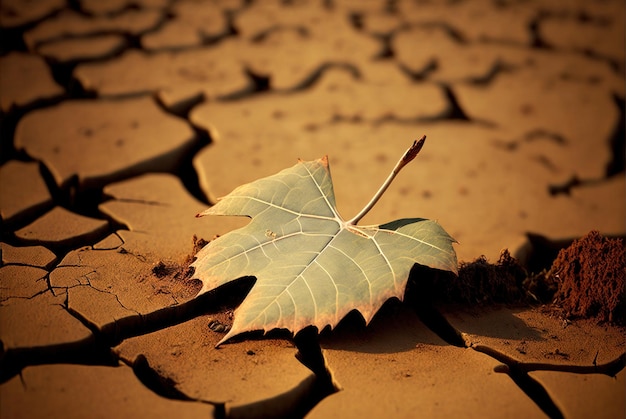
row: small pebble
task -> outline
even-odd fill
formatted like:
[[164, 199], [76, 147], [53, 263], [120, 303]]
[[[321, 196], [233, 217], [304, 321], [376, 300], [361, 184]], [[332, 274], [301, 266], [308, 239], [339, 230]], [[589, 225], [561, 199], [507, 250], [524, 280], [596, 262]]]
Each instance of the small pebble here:
[[211, 331], [218, 333], [224, 333], [229, 331], [230, 330], [230, 326], [222, 323], [217, 320], [213, 320], [209, 322], [208, 326]]

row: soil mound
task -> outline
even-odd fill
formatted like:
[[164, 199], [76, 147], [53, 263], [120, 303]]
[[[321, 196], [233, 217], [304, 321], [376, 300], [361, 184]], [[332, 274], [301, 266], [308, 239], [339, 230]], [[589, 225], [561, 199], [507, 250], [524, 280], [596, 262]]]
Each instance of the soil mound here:
[[416, 265], [413, 270], [409, 279], [407, 293], [418, 293], [422, 298], [433, 302], [444, 303], [455, 303], [473, 305], [487, 305], [495, 303], [517, 303], [526, 298], [522, 284], [527, 276], [526, 270], [505, 248], [501, 253], [498, 261], [494, 264], [488, 262], [483, 255], [471, 262], [460, 262], [458, 276], [448, 272], [439, 271]]
[[577, 317], [596, 318], [600, 321], [607, 321], [613, 323], [626, 324], [626, 266], [624, 245], [621, 239], [610, 239], [602, 236], [596, 231], [591, 231], [588, 235], [575, 241], [567, 248], [560, 251], [551, 268], [549, 274], [557, 280], [559, 285], [555, 298], [555, 303], [561, 306], [568, 317]]

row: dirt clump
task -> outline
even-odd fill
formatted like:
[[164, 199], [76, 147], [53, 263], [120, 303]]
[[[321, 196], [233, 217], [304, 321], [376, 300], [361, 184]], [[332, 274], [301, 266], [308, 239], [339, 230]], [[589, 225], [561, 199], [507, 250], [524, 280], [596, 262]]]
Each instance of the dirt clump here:
[[561, 250], [547, 275], [557, 281], [559, 285], [554, 298], [555, 305], [560, 306], [567, 317], [595, 318], [599, 321], [620, 324], [626, 324], [626, 263], [624, 246], [621, 239], [610, 239], [602, 236], [596, 231], [591, 231], [588, 235], [575, 241], [567, 248]]
[[521, 285], [526, 276], [526, 271], [512, 255], [505, 248], [501, 253], [498, 261], [494, 264], [489, 264], [483, 255], [472, 262], [460, 264], [457, 290], [459, 299], [463, 302], [492, 303], [512, 303], [521, 300], [523, 296]]
[[157, 279], [160, 286], [156, 288], [156, 292], [180, 292], [183, 296], [188, 297], [197, 294], [201, 287], [201, 282], [193, 277], [195, 269], [189, 265], [195, 261], [195, 255], [205, 246], [210, 242], [206, 240], [193, 235], [193, 247], [191, 252], [181, 263], [173, 262], [159, 261], [152, 267], [151, 272], [153, 276]]
[[443, 303], [451, 303], [488, 305], [495, 303], [516, 303], [522, 301], [525, 295], [522, 288], [522, 284], [527, 275], [526, 270], [505, 248], [501, 253], [498, 261], [494, 264], [488, 262], [484, 255], [471, 262], [460, 262], [458, 276], [448, 272], [433, 270], [418, 265], [414, 267], [410, 277], [409, 286], [409, 292], [415, 292], [432, 301]]

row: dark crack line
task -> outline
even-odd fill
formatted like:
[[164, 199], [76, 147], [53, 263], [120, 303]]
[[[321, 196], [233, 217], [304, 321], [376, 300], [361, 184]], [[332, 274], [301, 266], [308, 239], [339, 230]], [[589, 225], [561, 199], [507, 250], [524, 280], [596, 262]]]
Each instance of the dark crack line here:
[[373, 60], [386, 60], [393, 59], [396, 55], [395, 51], [393, 47], [393, 33], [375, 33], [371, 35], [371, 36], [380, 43], [380, 48], [378, 52], [374, 55]]
[[595, 358], [591, 365], [575, 365], [531, 362], [522, 362], [512, 357], [493, 348], [483, 345], [470, 345], [475, 350], [485, 354], [505, 364], [510, 368], [514, 368], [524, 373], [535, 371], [544, 371], [563, 372], [579, 374], [603, 374], [614, 378], [618, 373], [626, 367], [626, 352], [622, 353], [620, 356], [613, 360], [603, 364], [597, 364]]
[[449, 344], [461, 348], [466, 348], [468, 345], [463, 336], [462, 333], [452, 326], [444, 316], [431, 304], [422, 300], [422, 301], [412, 303], [411, 305], [421, 322], [443, 340]]
[[117, 230], [111, 234], [115, 236], [119, 239], [121, 244], [114, 247], [108, 248], [97, 248], [93, 247], [96, 245], [91, 246], [91, 249], [95, 251], [113, 250], [121, 248], [124, 244], [126, 244], [125, 240], [118, 234], [119, 229]]
[[544, 11], [540, 11], [528, 22], [527, 29], [530, 35], [530, 47], [538, 49], [545, 49], [550, 50], [554, 48], [546, 42], [541, 33], [541, 28], [540, 28], [542, 21], [548, 17], [550, 14]]
[[303, 417], [325, 398], [341, 390], [341, 385], [334, 378], [329, 368], [320, 344], [318, 330], [314, 326], [310, 326], [303, 329], [293, 336], [292, 340], [298, 351], [295, 356], [297, 360], [311, 371], [314, 375], [313, 381], [306, 379], [295, 388], [282, 395], [274, 398], [278, 403], [281, 398], [289, 399], [287, 398], [296, 399], [291, 401], [291, 408], [282, 413], [284, 417]]
[[[613, 177], [623, 173], [626, 169], [626, 143], [624, 139], [626, 135], [626, 123], [625, 102], [623, 97], [613, 94], [613, 100], [618, 112], [619, 118], [613, 129], [612, 133], [608, 139], [608, 146], [611, 152], [610, 160], [605, 164], [605, 174], [596, 178], [591, 178], [581, 179], [575, 173], [571, 178], [560, 184], [548, 184], [548, 192], [551, 196], [566, 195], [571, 195], [572, 189], [583, 187], [591, 187], [605, 182]], [[554, 137], [555, 133], [539, 131], [541, 132], [532, 131], [524, 136], [528, 140], [534, 139], [535, 136], [544, 137], [552, 135], [551, 139], [561, 145], [565, 144], [566, 139], [561, 137]]]
[[253, 417], [260, 417], [259, 412], [276, 417], [305, 417], [322, 399], [339, 390], [326, 366], [322, 351], [317, 340], [317, 330], [310, 328], [294, 339], [299, 350], [295, 357], [315, 372], [315, 376], [310, 376], [294, 387], [280, 394], [244, 405], [230, 406], [226, 403], [191, 397], [178, 388], [178, 383], [149, 364], [147, 358], [142, 354], [137, 355], [133, 360], [120, 356], [119, 361], [131, 367], [137, 378], [143, 385], [158, 396], [173, 400], [196, 403], [205, 403], [211, 405], [214, 409], [214, 418]]
[[548, 416], [553, 419], [559, 419], [564, 417], [562, 412], [552, 399], [544, 387], [536, 380], [523, 371], [518, 371], [517, 368], [513, 368], [509, 367], [507, 374], [520, 389]]
[[445, 21], [434, 20], [432, 21], [424, 21], [413, 23], [403, 24], [392, 31], [394, 35], [400, 32], [408, 31], [414, 28], [433, 29], [441, 30], [446, 35], [454, 42], [459, 45], [467, 45], [469, 42], [466, 36], [457, 28]]
[[464, 111], [458, 102], [454, 93], [451, 87], [444, 83], [436, 83], [442, 88], [444, 96], [447, 100], [447, 105], [445, 109], [433, 115], [409, 117], [399, 117], [394, 114], [387, 114], [379, 117], [367, 119], [358, 114], [354, 115], [350, 115], [334, 114], [327, 120], [318, 124], [314, 123], [305, 125], [305, 129], [311, 131], [317, 130], [324, 126], [328, 126], [341, 123], [354, 124], [369, 124], [373, 126], [379, 126], [387, 123], [404, 124], [418, 124], [444, 122], [452, 120], [457, 121], [461, 121], [486, 127], [487, 128], [494, 128], [498, 125], [488, 120], [474, 118], [470, 118]]
[[614, 127], [613, 132], [609, 140], [609, 144], [612, 152], [612, 158], [607, 164], [605, 170], [605, 177], [609, 178], [615, 175], [622, 173], [626, 170], [626, 141], [624, 140], [626, 137], [626, 107], [624, 97], [616, 94], [612, 95], [614, 103], [617, 108], [620, 118]]
[[113, 295], [120, 306], [134, 315], [118, 319], [100, 326], [96, 325], [85, 317], [77, 310], [69, 306], [69, 292], [66, 300], [67, 310], [72, 315], [102, 340], [109, 347], [116, 346], [126, 339], [147, 334], [188, 321], [201, 315], [213, 312], [218, 312], [224, 308], [237, 306], [248, 292], [253, 283], [248, 277], [223, 286], [216, 290], [209, 292], [180, 304], [165, 307], [146, 313], [140, 313], [123, 305], [116, 294], [96, 288], [89, 284], [76, 286], [88, 286], [96, 291]]
[[[545, 413], [552, 418], [563, 418], [561, 411], [540, 383], [528, 375], [527, 365], [541, 368], [542, 364], [522, 364], [494, 349], [478, 345], [473, 345], [470, 340], [465, 337], [461, 331], [457, 329], [433, 306], [424, 293], [420, 293], [413, 282], [409, 280], [405, 293], [404, 300], [416, 313], [422, 322], [433, 332], [449, 344], [462, 348], [471, 348], [504, 363], [507, 367], [502, 371], [496, 368], [497, 372], [506, 372], [518, 387]], [[544, 367], [554, 370], [552, 364], [545, 364]]]
[[517, 66], [509, 64], [502, 60], [498, 58], [492, 65], [485, 74], [478, 76], [470, 77], [465, 80], [465, 82], [471, 85], [478, 86], [485, 86], [489, 85], [494, 82], [497, 77], [502, 74], [506, 73], [510, 73], [516, 70]]
[[195, 403], [202, 403], [211, 405], [214, 409], [214, 418], [221, 418], [225, 417], [225, 407], [224, 403], [210, 401], [199, 398], [193, 398], [177, 388], [177, 382], [161, 373], [150, 365], [145, 355], [140, 354], [132, 361], [123, 357], [118, 357], [120, 362], [130, 367], [138, 380], [149, 390], [159, 396], [171, 400]]
[[278, 93], [297, 93], [311, 88], [323, 77], [326, 72], [332, 69], [338, 69], [346, 72], [356, 80], [360, 80], [362, 77], [361, 71], [353, 64], [349, 62], [334, 61], [330, 61], [321, 64], [299, 82], [297, 82], [294, 86], [274, 91]]
[[426, 80], [432, 73], [436, 72], [439, 68], [439, 61], [434, 56], [428, 60], [421, 69], [412, 69], [405, 65], [404, 63], [400, 62], [397, 64], [401, 72], [406, 75], [414, 82], [421, 82]]
[[28, 387], [26, 382], [23, 376], [22, 371], [20, 371], [18, 375], [23, 389], [26, 390], [28, 390]]
[[[35, 298], [41, 295], [51, 291], [50, 289], [46, 289], [29, 296], [10, 296], [0, 300], [0, 307], [6, 305], [5, 303], [11, 300], [30, 300]], [[4, 290], [9, 289], [4, 287], [0, 287], [1, 290]]]
[[319, 81], [328, 70], [334, 69], [338, 69], [346, 71], [356, 80], [361, 79], [362, 75], [358, 67], [349, 62], [337, 61], [328, 61], [320, 64], [301, 80], [297, 82], [292, 86], [279, 89], [272, 87], [271, 76], [266, 74], [259, 74], [249, 68], [244, 68], [244, 72], [247, 76], [249, 80], [248, 86], [240, 90], [219, 96], [216, 100], [223, 101], [236, 101], [249, 98], [261, 94], [267, 95], [274, 94], [272, 95], [294, 94], [311, 88]]
[[528, 363], [522, 362], [495, 349], [484, 345], [471, 345], [471, 348], [503, 363], [505, 367], [496, 369], [496, 372], [506, 373], [525, 394], [533, 400], [542, 411], [552, 418], [562, 418], [563, 414], [560, 409], [540, 382], [531, 377], [528, 373], [534, 371], [546, 371], [561, 372], [581, 374], [604, 374], [613, 377], [625, 367], [626, 363], [626, 353], [624, 353], [614, 360], [597, 366], [595, 357], [592, 365], [587, 366], [544, 363]]
[[[47, 270], [49, 270], [43, 266], [30, 264], [23, 262], [11, 262], [3, 264], [2, 265], [0, 261], [0, 267], [11, 266], [27, 267], [40, 269]], [[42, 277], [37, 280], [39, 280], [44, 277], [42, 275]], [[18, 247], [20, 246], [16, 246], [14, 247]]]
[[132, 362], [124, 358], [120, 358], [121, 362], [131, 367], [135, 375], [140, 382], [154, 393], [162, 397], [174, 400], [185, 401], [200, 401], [190, 397], [176, 388], [177, 383], [169, 377], [165, 377], [156, 370], [152, 368], [144, 355], [140, 354]]
[[600, 18], [595, 19], [581, 12], [578, 16], [572, 16], [569, 12], [556, 13], [551, 11], [541, 10], [530, 20], [527, 26], [531, 39], [530, 46], [533, 48], [557, 51], [562, 52], [573, 52], [581, 55], [587, 58], [607, 63], [616, 74], [623, 75], [624, 69], [624, 62], [617, 58], [599, 53], [591, 48], [558, 48], [546, 41], [541, 32], [541, 26], [544, 21], [550, 19], [565, 19], [575, 17], [580, 23], [587, 24], [592, 24], [596, 26], [601, 26], [609, 23]]
[[261, 31], [256, 34], [252, 35], [249, 40], [253, 43], [263, 43], [275, 33], [292, 31], [298, 35], [302, 38], [306, 38], [310, 37], [310, 33], [308, 29], [304, 26], [298, 25], [274, 25]]
[[[126, 255], [129, 255], [136, 258], [137, 259], [142, 262], [146, 262], [147, 260], [145, 256], [141, 254], [135, 253], [131, 251], [128, 251], [123, 245], [118, 248], [118, 253]], [[136, 230], [132, 230], [133, 233], [142, 234], [149, 234], [148, 232], [144, 231]]]
[[171, 204], [157, 201], [144, 200], [140, 199], [122, 198], [113, 198], [113, 201], [124, 203], [136, 204], [150, 206], [154, 206], [169, 207], [173, 206]]
[[[49, 277], [49, 272], [45, 272], [47, 273], [34, 280], [35, 283], [44, 280], [46, 281], [46, 289], [37, 292], [31, 295], [27, 296], [17, 296], [11, 295], [4, 298], [0, 299], [0, 306], [3, 306], [6, 301], [13, 299], [30, 300], [34, 298], [47, 292], [53, 292], [50, 286]], [[6, 287], [0, 286], [0, 290], [10, 290], [10, 288]], [[35, 268], [42, 269], [41, 267], [37, 267]], [[2, 266], [10, 266], [8, 264]]]
[[[93, 271], [81, 276], [81, 278], [85, 278], [88, 284], [79, 284], [74, 287], [87, 286], [92, 289], [98, 292], [108, 294], [114, 296], [118, 304], [124, 309], [128, 311], [136, 314], [137, 316], [142, 317], [141, 313], [131, 308], [127, 307], [122, 303], [117, 294], [109, 291], [100, 289], [92, 284], [88, 276], [91, 273], [96, 273], [96, 271]], [[73, 286], [68, 288], [74, 288]]]
[[249, 98], [258, 95], [272, 93], [274, 92], [271, 87], [271, 76], [266, 74], [261, 74], [256, 72], [248, 67], [244, 67], [242, 71], [248, 80], [248, 85], [238, 90], [217, 96], [217, 100], [222, 101], [236, 101]]
[[45, 276], [37, 280], [36, 282], [40, 281], [41, 279], [45, 279], [47, 287], [47, 291], [51, 292], [51, 293], [54, 297], [54, 291], [51, 285], [50, 277], [50, 273], [47, 273]]
[[[81, 340], [43, 346], [4, 349], [0, 357], [0, 384], [4, 383], [19, 374], [20, 375], [24, 367], [51, 364], [61, 364], [115, 366], [119, 363], [107, 345], [103, 344], [98, 335], [93, 332]], [[75, 318], [62, 303], [58, 305]]]

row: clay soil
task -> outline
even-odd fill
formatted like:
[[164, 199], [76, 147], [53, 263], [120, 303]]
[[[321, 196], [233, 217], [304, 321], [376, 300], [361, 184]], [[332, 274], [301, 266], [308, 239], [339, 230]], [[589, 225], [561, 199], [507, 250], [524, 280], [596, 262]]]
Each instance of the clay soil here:
[[[624, 1], [396, 1], [82, 0], [0, 1], [0, 418], [167, 417], [263, 418], [268, 417], [512, 417], [621, 418], [626, 412], [625, 258]], [[362, 224], [379, 224], [410, 216], [434, 219], [456, 240], [459, 276], [414, 265], [403, 298], [388, 300], [368, 324], [353, 310], [331, 330], [306, 328], [295, 336], [284, 330], [246, 333], [216, 347], [233, 322], [237, 307], [255, 284], [254, 273], [197, 297], [201, 284], [189, 266], [198, 250], [214, 238], [246, 224], [247, 220], [235, 217], [194, 217], [236, 187], [294, 165], [297, 159], [312, 160], [328, 155], [339, 212], [348, 220], [369, 200], [409, 144], [424, 133], [429, 138], [417, 159], [405, 168]]]

